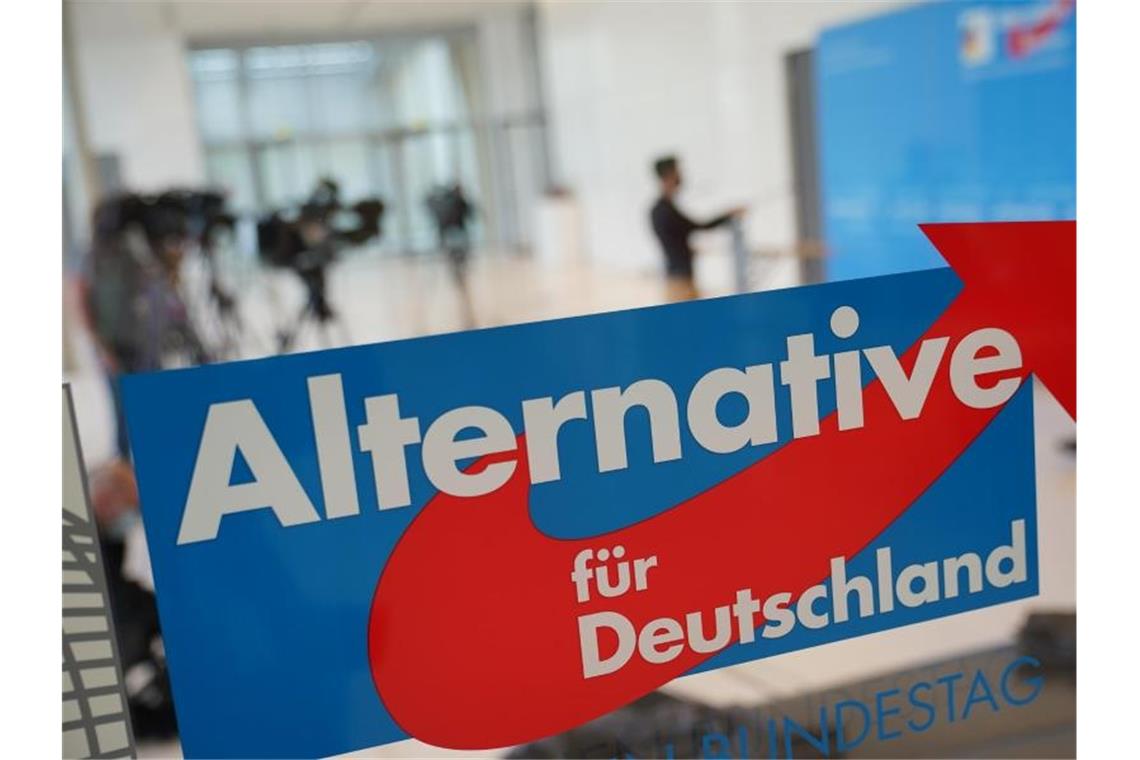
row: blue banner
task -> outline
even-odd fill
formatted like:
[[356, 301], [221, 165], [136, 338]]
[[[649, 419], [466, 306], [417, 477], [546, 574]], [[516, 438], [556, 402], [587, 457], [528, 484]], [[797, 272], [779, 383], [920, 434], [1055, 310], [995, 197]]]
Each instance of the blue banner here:
[[1030, 2], [954, 2], [923, 4], [828, 30], [819, 37], [816, 56], [820, 180], [828, 279], [834, 280], [935, 267], [941, 264], [915, 225], [926, 222], [1075, 219], [1076, 187], [1076, 9], [1072, 0], [1034, 0]]

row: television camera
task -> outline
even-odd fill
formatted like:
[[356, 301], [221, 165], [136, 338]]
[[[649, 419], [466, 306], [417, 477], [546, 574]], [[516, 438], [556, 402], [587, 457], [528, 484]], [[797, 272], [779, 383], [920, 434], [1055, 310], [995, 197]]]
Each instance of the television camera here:
[[[225, 196], [220, 192], [182, 189], [151, 195], [125, 192], [105, 199], [96, 206], [93, 223], [93, 262], [91, 275], [94, 306], [102, 315], [99, 326], [124, 354], [134, 355], [148, 370], [168, 366], [173, 353], [182, 354], [178, 362], [195, 364], [229, 356], [236, 348], [241, 329], [235, 298], [221, 283], [214, 255], [219, 235], [234, 228], [235, 218], [227, 212]], [[217, 341], [203, 341], [180, 291], [180, 269], [187, 250], [200, 251], [207, 268], [206, 308], [198, 310], [214, 317], [219, 329], [213, 331]]]
[[[306, 321], [313, 320], [323, 331], [329, 323], [339, 319], [327, 296], [327, 269], [344, 249], [362, 244], [381, 235], [381, 220], [386, 206], [379, 198], [368, 198], [349, 205], [342, 204], [338, 183], [329, 179], [322, 179], [308, 199], [296, 209], [288, 211], [275, 211], [258, 220], [257, 235], [259, 254], [266, 264], [294, 272], [301, 280], [306, 292], [306, 301], [293, 324], [278, 334], [278, 342], [280, 351], [289, 351]], [[345, 333], [344, 342], [349, 342]]]

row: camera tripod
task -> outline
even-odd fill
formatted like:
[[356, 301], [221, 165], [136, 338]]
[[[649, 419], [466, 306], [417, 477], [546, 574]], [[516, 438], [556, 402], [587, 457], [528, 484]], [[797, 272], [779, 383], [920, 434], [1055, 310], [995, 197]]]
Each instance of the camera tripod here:
[[245, 336], [244, 324], [238, 310], [236, 300], [229, 292], [223, 289], [215, 282], [210, 282], [205, 299], [205, 304], [200, 307], [199, 312], [207, 332], [212, 337], [214, 346], [212, 352], [218, 360], [237, 358]]
[[[325, 267], [320, 266], [298, 271], [305, 286], [307, 294], [306, 301], [291, 326], [278, 332], [278, 349], [282, 354], [291, 350], [302, 330], [309, 324], [316, 326], [321, 337], [321, 346], [326, 348], [338, 346], [349, 345], [351, 341], [347, 327], [330, 304], [326, 294], [326, 276]], [[339, 334], [340, 341], [331, 340], [330, 326], [335, 326]]]

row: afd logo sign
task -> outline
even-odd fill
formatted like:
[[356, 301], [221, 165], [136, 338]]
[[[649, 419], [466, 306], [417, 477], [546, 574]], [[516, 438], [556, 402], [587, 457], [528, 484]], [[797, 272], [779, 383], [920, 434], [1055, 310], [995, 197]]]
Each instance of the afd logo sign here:
[[1076, 0], [1048, 0], [1029, 4], [1021, 3], [1000, 3], [996, 5], [970, 7], [960, 13], [958, 21], [960, 37], [959, 45], [960, 61], [967, 67], [981, 67], [998, 61], [1019, 62], [1047, 52], [1072, 48], [1075, 43], [1074, 25]]
[[923, 230], [953, 268], [127, 378], [127, 410], [184, 748], [190, 755], [328, 755], [408, 737], [459, 750], [514, 745], [573, 728], [683, 675], [1034, 595], [1038, 589], [1030, 374], [1040, 377], [1075, 416], [1074, 223], [930, 225]]

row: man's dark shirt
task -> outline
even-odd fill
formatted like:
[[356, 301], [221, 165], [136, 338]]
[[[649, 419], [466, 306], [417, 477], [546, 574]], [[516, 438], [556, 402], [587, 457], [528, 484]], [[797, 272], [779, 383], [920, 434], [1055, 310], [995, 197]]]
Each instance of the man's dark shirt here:
[[679, 211], [670, 199], [663, 196], [654, 204], [650, 215], [653, 229], [662, 246], [666, 261], [666, 275], [691, 278], [693, 274], [693, 251], [689, 244], [689, 236], [693, 231], [713, 228], [723, 224], [731, 219], [731, 214], [725, 214], [703, 223], [695, 222]]

